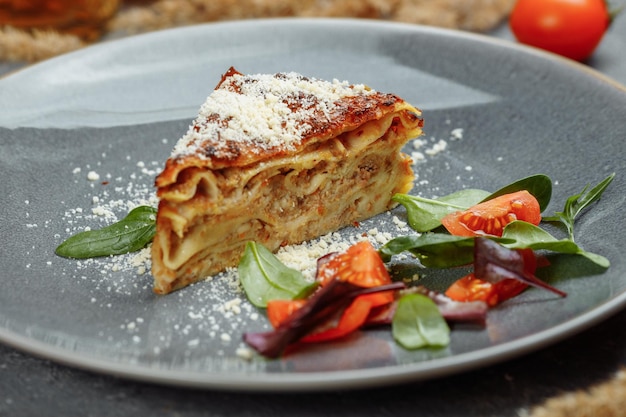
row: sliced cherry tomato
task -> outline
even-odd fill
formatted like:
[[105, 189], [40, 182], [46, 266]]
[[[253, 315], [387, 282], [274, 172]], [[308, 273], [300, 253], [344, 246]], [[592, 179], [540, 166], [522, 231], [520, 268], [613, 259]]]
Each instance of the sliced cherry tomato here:
[[526, 190], [503, 195], [478, 204], [466, 210], [452, 213], [442, 218], [442, 224], [452, 235], [463, 236], [479, 236], [483, 235], [502, 236], [503, 229], [509, 223], [515, 220], [522, 220], [537, 225], [541, 222], [541, 210], [537, 199]]
[[589, 57], [600, 42], [610, 23], [611, 17], [605, 0], [518, 0], [511, 13], [509, 21], [511, 30], [520, 42], [562, 55], [572, 59], [581, 61]]
[[[515, 279], [507, 278], [496, 283], [492, 283], [475, 277], [472, 272], [456, 281], [446, 290], [445, 295], [454, 300], [463, 302], [472, 301], [482, 301], [491, 307], [496, 305], [519, 294], [527, 288], [528, 284], [522, 282]], [[537, 259], [533, 251], [529, 249], [517, 250], [522, 254], [524, 261], [524, 269], [530, 273], [534, 273], [538, 264]]]
[[[343, 280], [359, 286], [367, 288], [391, 283], [391, 280], [382, 260], [377, 252], [369, 242], [364, 241], [351, 246], [347, 251], [333, 255], [318, 268], [318, 279], [323, 285], [333, 279]], [[388, 291], [359, 296], [342, 312], [336, 321], [330, 322], [313, 333], [302, 338], [301, 342], [318, 342], [330, 340], [342, 337], [356, 330], [365, 324], [372, 309], [394, 302], [394, 293]], [[267, 312], [268, 318], [273, 327], [277, 327], [295, 311], [306, 304], [306, 300], [273, 300], [267, 303]]]
[[392, 283], [389, 274], [383, 262], [378, 253], [368, 241], [361, 241], [351, 246], [344, 252], [333, 255], [325, 262], [320, 265], [318, 269], [317, 278], [322, 285], [330, 279], [337, 279], [349, 282], [362, 287], [372, 287]]
[[445, 295], [456, 301], [468, 302], [469, 301], [483, 301], [490, 306], [494, 306], [503, 301], [517, 295], [529, 286], [517, 280], [513, 279], [504, 279], [494, 284], [477, 278], [471, 273], [456, 281], [446, 290]]

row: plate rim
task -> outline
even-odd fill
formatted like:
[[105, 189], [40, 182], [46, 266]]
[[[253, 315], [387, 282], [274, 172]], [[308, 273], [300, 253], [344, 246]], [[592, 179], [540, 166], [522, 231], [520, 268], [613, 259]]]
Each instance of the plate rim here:
[[407, 364], [399, 364], [376, 368], [315, 372], [283, 373], [252, 373], [194, 372], [152, 368], [142, 365], [113, 362], [104, 359], [78, 355], [71, 351], [20, 335], [0, 327], [0, 342], [34, 356], [76, 369], [142, 382], [182, 387], [245, 392], [321, 392], [339, 389], [356, 389], [371, 388], [383, 385], [422, 381], [459, 374], [520, 357], [556, 343], [583, 332], [622, 311], [626, 305], [626, 291], [608, 301], [576, 317], [551, 328], [508, 342], [469, 352]]
[[477, 350], [416, 363], [391, 365], [379, 368], [331, 371], [322, 371], [291, 373], [233, 374], [217, 372], [197, 372], [157, 369], [134, 364], [111, 362], [104, 359], [77, 355], [68, 350], [20, 335], [0, 327], [0, 342], [43, 359], [77, 369], [142, 382], [183, 387], [235, 391], [260, 392], [321, 392], [338, 389], [351, 390], [378, 387], [383, 385], [422, 381], [464, 373], [483, 367], [518, 358], [576, 335], [606, 320], [623, 309], [626, 304], [626, 290], [610, 300], [574, 318], [553, 327], [513, 341]]

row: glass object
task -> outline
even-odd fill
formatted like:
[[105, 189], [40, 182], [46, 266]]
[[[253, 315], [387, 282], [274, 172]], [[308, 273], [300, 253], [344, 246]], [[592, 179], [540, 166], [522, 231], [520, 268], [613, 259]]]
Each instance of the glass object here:
[[95, 40], [101, 35], [104, 24], [115, 14], [121, 0], [0, 0], [0, 26], [6, 25], [21, 29], [28, 30], [36, 29], [41, 30], [54, 30], [64, 33], [74, 34], [84, 40], [89, 41]]

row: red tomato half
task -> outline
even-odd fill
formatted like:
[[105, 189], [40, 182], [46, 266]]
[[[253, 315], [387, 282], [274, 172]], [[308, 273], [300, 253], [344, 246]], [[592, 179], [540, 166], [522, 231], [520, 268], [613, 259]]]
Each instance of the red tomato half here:
[[[526, 289], [529, 285], [515, 279], [508, 278], [495, 283], [491, 283], [475, 277], [472, 272], [456, 281], [446, 290], [445, 295], [454, 300], [463, 302], [474, 301], [482, 301], [491, 307], [517, 295]], [[531, 249], [518, 250], [522, 254], [524, 261], [524, 270], [530, 273], [534, 274], [538, 264], [535, 254]]]
[[482, 301], [491, 307], [497, 304], [515, 296], [522, 292], [528, 285], [520, 281], [513, 279], [504, 279], [494, 284], [477, 278], [471, 273], [456, 281], [446, 290], [445, 295], [454, 300], [463, 302], [476, 301]]
[[572, 59], [581, 61], [590, 56], [600, 42], [610, 23], [610, 15], [605, 0], [518, 0], [512, 11], [509, 21], [510, 27], [515, 36], [520, 42], [562, 55]]
[[526, 190], [500, 196], [476, 205], [466, 210], [449, 214], [442, 219], [442, 224], [452, 235], [461, 236], [480, 236], [484, 235], [501, 236], [504, 228], [507, 224], [515, 220], [522, 220], [537, 225], [541, 222], [541, 210], [537, 199]]
[[326, 262], [320, 265], [317, 278], [322, 285], [330, 279], [337, 279], [348, 282], [363, 287], [372, 287], [392, 283], [388, 272], [378, 253], [370, 243], [366, 241], [361, 241], [349, 247], [347, 251], [334, 255]]

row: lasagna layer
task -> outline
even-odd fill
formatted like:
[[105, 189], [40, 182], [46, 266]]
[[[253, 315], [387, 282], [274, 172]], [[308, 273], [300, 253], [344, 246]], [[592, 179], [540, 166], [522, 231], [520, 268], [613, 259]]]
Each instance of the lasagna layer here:
[[[256, 241], [274, 252], [282, 245], [302, 242], [370, 217], [392, 207], [391, 195], [409, 191], [413, 183], [411, 160], [400, 151], [406, 141], [420, 135], [422, 124], [419, 110], [394, 95], [378, 93], [366, 87], [308, 79], [293, 73], [268, 76], [245, 76], [231, 69], [208, 99], [187, 134], [180, 140], [156, 181], [159, 202], [156, 234], [152, 248], [152, 268], [155, 292], [165, 294], [237, 264], [247, 241]], [[223, 89], [229, 94], [242, 97], [220, 98]], [[250, 105], [257, 114], [248, 114]], [[247, 84], [257, 84], [247, 90]]]

